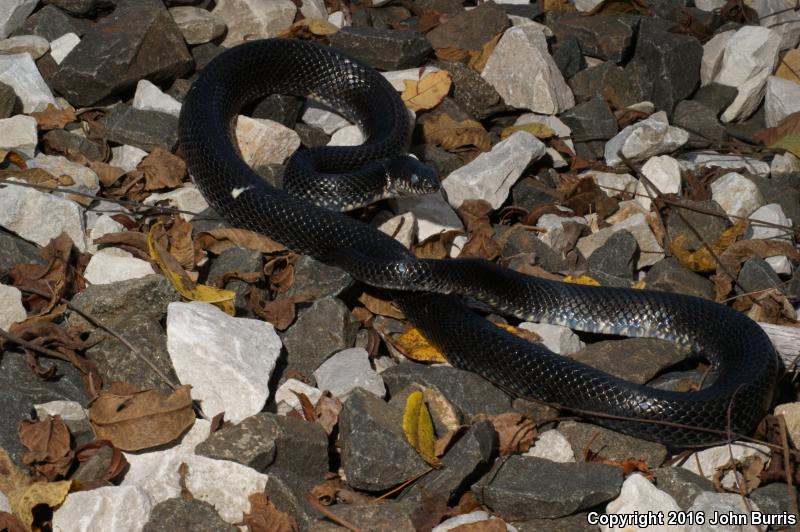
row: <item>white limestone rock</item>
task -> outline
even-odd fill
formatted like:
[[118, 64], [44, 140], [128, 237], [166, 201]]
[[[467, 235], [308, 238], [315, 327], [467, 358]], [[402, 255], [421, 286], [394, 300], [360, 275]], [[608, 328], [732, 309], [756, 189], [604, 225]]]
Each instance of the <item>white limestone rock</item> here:
[[76, 34], [71, 32], [65, 34], [58, 38], [50, 42], [50, 53], [56, 64], [60, 64], [66, 57], [80, 42], [80, 37]]
[[302, 413], [302, 407], [299, 399], [295, 392], [304, 394], [312, 404], [316, 404], [322, 394], [321, 390], [304, 383], [296, 379], [287, 379], [277, 390], [275, 394], [275, 402], [277, 406], [277, 413], [280, 415], [285, 415], [294, 410]]
[[540, 323], [523, 322], [519, 324], [519, 328], [533, 332], [541, 337], [541, 343], [550, 350], [558, 354], [567, 354], [574, 353], [582, 349], [585, 345], [571, 329], [565, 326]]
[[776, 274], [781, 275], [791, 275], [793, 271], [793, 266], [791, 261], [785, 256], [774, 256], [772, 257], [768, 257], [764, 259], [767, 264], [771, 267]]
[[50, 89], [40, 73], [32, 57], [26, 53], [8, 55], [0, 55], [0, 82], [12, 87], [22, 104], [24, 113], [28, 113], [42, 111], [50, 104], [58, 106]]
[[800, 85], [792, 81], [775, 76], [769, 76], [766, 83], [765, 100], [765, 121], [767, 127], [773, 127], [779, 123], [782, 119], [791, 114], [800, 110]]
[[169, 13], [180, 30], [187, 44], [192, 45], [207, 43], [223, 34], [226, 29], [225, 21], [217, 14], [195, 6], [177, 6], [169, 8]]
[[355, 125], [348, 125], [334, 132], [327, 145], [330, 146], [354, 146], [362, 144], [365, 139], [364, 135], [359, 127]]
[[9, 55], [23, 53], [28, 53], [35, 60], [47, 53], [50, 48], [49, 42], [45, 39], [37, 35], [21, 35], [8, 38], [0, 41], [0, 55]]
[[2, 9], [0, 9], [0, 39], [4, 39], [22, 24], [25, 20], [33, 11], [38, 3], [38, 0], [3, 0], [2, 5]]
[[800, 172], [800, 159], [794, 155], [788, 152], [781, 154], [776, 154], [775, 156], [770, 164], [770, 175], [773, 177], [791, 173]]
[[581, 225], [589, 226], [585, 218], [575, 216], [565, 217], [554, 214], [545, 214], [538, 219], [537, 227], [545, 231], [539, 234], [539, 239], [553, 249], [563, 254], [566, 250], [566, 246], [569, 244], [564, 237], [566, 231], [565, 224], [574, 223]]
[[8, 513], [12, 513], [12, 509], [11, 508], [8, 500], [4, 493], [0, 492], [0, 511]]
[[642, 166], [641, 173], [655, 186], [656, 190], [652, 190], [651, 187], [646, 184], [644, 179], [638, 181], [635, 193], [635, 200], [639, 202], [646, 210], [650, 210], [652, 202], [651, 197], [655, 198], [658, 197], [657, 190], [664, 194], [679, 194], [681, 190], [681, 167], [678, 161], [670, 156], [665, 155], [661, 156], [652, 157]]
[[800, 441], [800, 402], [796, 402], [792, 403], [785, 403], [776, 406], [774, 412], [775, 416], [783, 415], [786, 425], [787, 432], [790, 439], [796, 446]]
[[586, 13], [590, 12], [598, 6], [604, 2], [604, 0], [573, 0], [573, 4], [578, 11]]
[[69, 494], [61, 505], [53, 512], [53, 532], [73, 532], [79, 530], [113, 530], [117, 532], [138, 532], [145, 526], [152, 508], [158, 503], [143, 489], [136, 486], [108, 486], [85, 491], [77, 491]]
[[750, 173], [756, 175], [767, 178], [770, 174], [770, 165], [766, 162], [755, 159], [733, 154], [721, 154], [713, 152], [688, 152], [680, 155], [678, 159], [684, 168], [691, 171], [704, 170], [708, 168], [725, 168], [736, 169], [743, 168]]
[[307, 100], [300, 119], [307, 124], [318, 128], [327, 134], [331, 135], [338, 130], [352, 124], [346, 119], [319, 102]]
[[[626, 478], [622, 485], [619, 496], [606, 505], [606, 514], [625, 514], [629, 515], [635, 512], [646, 515], [650, 512], [665, 516], [672, 512], [680, 512], [681, 508], [672, 496], [656, 488], [653, 483], [649, 481], [639, 473], [634, 473]], [[650, 532], [678, 532], [687, 528], [680, 525], [667, 525], [666, 520], [664, 525], [651, 525], [640, 529]], [[599, 528], [604, 532], [620, 531], [620, 528], [612, 528], [604, 525]], [[639, 527], [626, 527], [625, 530], [639, 530]]]
[[16, 115], [9, 118], [0, 119], [0, 149], [11, 150], [17, 151], [29, 158], [33, 159], [38, 141], [37, 130], [37, 122], [33, 117], [24, 115]]
[[381, 72], [381, 73], [399, 93], [405, 90], [405, 81], [418, 81], [426, 75], [438, 72], [440, 69], [434, 66], [423, 66], [421, 67], [401, 70]]
[[22, 293], [16, 287], [7, 285], [0, 283], [0, 329], [7, 330], [11, 324], [26, 319], [27, 313], [22, 303]]
[[142, 202], [148, 205], [152, 205], [160, 201], [166, 201], [168, 205], [186, 212], [182, 212], [180, 216], [189, 222], [197, 214], [205, 210], [209, 207], [208, 203], [193, 183], [185, 183], [180, 188], [164, 193], [152, 194]]
[[409, 212], [413, 213], [417, 221], [417, 240], [421, 242], [430, 236], [452, 230], [463, 231], [464, 227], [457, 214], [440, 193], [421, 196], [398, 198], [391, 200], [392, 209], [398, 214], [403, 214]]
[[73, 179], [74, 184], [60, 187], [69, 190], [91, 194], [96, 194], [100, 189], [100, 183], [98, 175], [91, 169], [83, 165], [71, 161], [64, 156], [54, 155], [39, 154], [32, 160], [27, 161], [29, 168], [39, 168], [44, 170], [55, 176], [67, 175]]
[[139, 164], [148, 154], [147, 152], [137, 147], [129, 145], [123, 145], [121, 146], [112, 148], [112, 158], [108, 163], [112, 165], [121, 168], [127, 172], [135, 170]]
[[[751, 222], [749, 227], [745, 235], [746, 239], [778, 239], [791, 240], [791, 230], [792, 220], [786, 216], [781, 205], [776, 203], [771, 203], [760, 207], [753, 212], [748, 217]], [[789, 227], [789, 229], [782, 229], [758, 224], [759, 221]]]
[[758, 21], [761, 26], [770, 28], [778, 33], [781, 37], [780, 48], [781, 51], [793, 48], [797, 45], [800, 38], [800, 11], [798, 11], [798, 6], [794, 4], [794, 0], [748, 0], [747, 5], [755, 10], [758, 15]]
[[356, 347], [340, 351], [331, 356], [316, 369], [313, 374], [317, 382], [317, 387], [323, 391], [328, 390], [336, 397], [344, 401], [355, 388], [362, 388], [379, 397], [385, 397], [386, 390], [381, 376], [370, 365], [368, 352], [363, 348]]
[[[705, 449], [697, 452], [692, 455], [683, 463], [682, 467], [708, 479], [712, 480], [718, 468], [722, 467], [732, 458], [741, 461], [748, 457], [760, 457], [765, 465], [768, 461], [770, 456], [770, 448], [764, 445], [747, 442], [736, 442], [729, 445], [722, 445]], [[727, 488], [735, 487], [735, 478], [731, 470], [722, 478], [722, 485]]]
[[610, 197], [618, 196], [623, 193], [629, 193], [633, 194], [636, 190], [638, 183], [637, 179], [630, 174], [626, 173], [621, 174], [615, 173], [590, 170], [581, 174], [581, 177], [586, 176], [592, 177], [601, 189]]
[[[499, 520], [496, 516], [490, 516], [486, 511], [475, 511], [458, 515], [445, 520], [433, 528], [431, 532], [447, 532], [451, 530], [456, 530], [463, 526], [486, 521]], [[505, 522], [505, 528], [506, 532], [516, 532], [517, 528]], [[487, 525], [485, 530], [496, 530], [496, 528]]]
[[527, 456], [542, 458], [561, 463], [571, 463], [575, 461], [574, 453], [570, 444], [566, 437], [557, 430], [553, 429], [542, 433], [531, 448], [523, 454]]
[[701, 62], [701, 86], [707, 85], [716, 79], [722, 67], [722, 61], [726, 47], [736, 33], [735, 29], [723, 32], [717, 33], [703, 46], [703, 54]]
[[593, 252], [604, 244], [612, 234], [624, 229], [630, 232], [636, 240], [641, 251], [637, 265], [638, 269], [653, 265], [664, 257], [663, 249], [656, 238], [646, 219], [646, 215], [642, 213], [637, 213], [609, 227], [601, 229], [593, 234], [579, 239], [576, 246], [584, 257], [589, 257]]
[[408, 212], [403, 214], [395, 216], [383, 223], [378, 228], [380, 231], [393, 237], [409, 249], [414, 242], [414, 238], [417, 233], [418, 228], [416, 216], [412, 212]]
[[94, 241], [104, 235], [125, 231], [125, 227], [121, 224], [112, 218], [112, 216], [105, 213], [99, 216], [90, 218], [87, 216], [85, 223], [89, 233], [88, 244], [88, 251], [91, 253], [96, 253], [98, 249]]
[[744, 176], [735, 172], [730, 172], [716, 179], [711, 185], [712, 199], [720, 205], [727, 215], [728, 214], [733, 224], [737, 221], [737, 217], [746, 217], [765, 204], [764, 198], [756, 185]]
[[45, 247], [52, 239], [57, 237], [65, 231], [80, 252], [86, 251], [86, 244], [84, 232], [83, 213], [81, 206], [74, 201], [26, 187], [7, 184], [0, 191], [0, 225], [24, 238]]
[[710, 12], [720, 8], [724, 6], [727, 2], [727, 0], [695, 0], [695, 7], [704, 11]]
[[44, 419], [48, 416], [60, 416], [66, 422], [81, 421], [88, 420], [88, 412], [78, 403], [74, 401], [59, 400], [33, 405], [38, 419]]
[[156, 85], [145, 79], [141, 79], [137, 84], [132, 105], [136, 109], [162, 112], [177, 117], [179, 116], [181, 108], [181, 103], [171, 96], [163, 92]]
[[494, 209], [499, 208], [507, 198], [511, 188], [529, 164], [543, 156], [546, 150], [544, 144], [531, 134], [524, 131], [518, 131], [492, 147], [491, 151], [483, 153], [467, 164], [450, 173], [442, 182], [442, 186], [446, 192], [449, 203], [457, 210], [466, 199], [482, 199], [488, 201]]
[[535, 26], [515, 26], [506, 30], [488, 59], [482, 73], [482, 77], [493, 86], [503, 98], [506, 104], [544, 114], [556, 114], [574, 106], [575, 102], [573, 94], [549, 53], [545, 34]]
[[135, 257], [131, 254], [122, 250], [110, 251], [103, 249], [93, 255], [86, 267], [84, 275], [87, 281], [92, 284], [108, 284], [152, 275], [154, 271], [150, 263]]
[[324, 0], [303, 0], [300, 11], [304, 18], [311, 19], [326, 20], [328, 16], [327, 9]]
[[687, 526], [687, 532], [762, 532], [765, 528], [759, 525], [745, 524], [721, 523], [712, 526], [708, 524], [708, 519], [713, 515], [732, 516], [747, 516], [753, 513], [761, 513], [760, 509], [754, 501], [744, 498], [738, 493], [721, 493], [706, 491], [699, 494], [687, 510], [687, 514], [708, 516], [703, 524], [698, 523]]
[[[182, 383], [192, 385], [192, 398], [202, 401], [204, 412], [210, 417], [224, 411], [226, 419], [236, 423], [261, 411], [269, 395], [268, 383], [281, 349], [281, 342], [271, 324], [258, 320], [232, 317], [210, 304], [197, 302], [181, 303], [176, 302], [169, 305], [167, 316], [167, 348], [177, 375]], [[209, 372], [208, 368], [214, 368], [214, 372]]]
[[335, 11], [328, 16], [327, 20], [332, 24], [340, 29], [345, 26], [345, 14], [341, 11]]
[[263, 166], [269, 164], [282, 164], [300, 145], [300, 137], [295, 131], [277, 122], [267, 119], [256, 119], [240, 115], [237, 119], [236, 126], [236, 138], [243, 159], [252, 167]]
[[222, 46], [229, 48], [246, 40], [269, 38], [277, 36], [279, 32], [292, 24], [297, 10], [295, 4], [290, 0], [219, 0], [211, 13], [224, 21], [228, 30]]
[[619, 151], [633, 162], [643, 161], [653, 156], [672, 152], [688, 142], [689, 133], [681, 128], [669, 125], [666, 113], [662, 111], [652, 115], [646, 119], [626, 127], [619, 133], [607, 142], [605, 148], [605, 161], [608, 166], [622, 165], [623, 161], [618, 155]]

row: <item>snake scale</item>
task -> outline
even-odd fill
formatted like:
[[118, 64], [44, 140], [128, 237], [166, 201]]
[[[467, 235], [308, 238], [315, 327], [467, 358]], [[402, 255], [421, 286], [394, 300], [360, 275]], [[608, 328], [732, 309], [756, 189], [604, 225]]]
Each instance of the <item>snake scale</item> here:
[[[534, 278], [476, 258], [441, 260], [419, 260], [399, 242], [355, 218], [311, 203], [305, 193], [341, 174], [355, 178], [356, 186], [345, 186], [345, 194], [357, 194], [362, 183], [415, 164], [405, 154], [412, 129], [407, 112], [398, 94], [381, 74], [352, 57], [327, 46], [295, 39], [270, 39], [245, 43], [222, 53], [206, 66], [187, 94], [180, 116], [179, 138], [182, 151], [196, 185], [215, 210], [233, 225], [262, 233], [294, 250], [345, 270], [361, 282], [387, 290], [414, 326], [443, 351], [454, 366], [477, 373], [510, 392], [558, 404], [578, 412], [596, 412], [590, 420], [615, 430], [680, 448], [724, 440], [724, 431], [749, 434], [770, 407], [776, 387], [779, 360], [769, 339], [756, 323], [728, 307], [701, 298], [656, 291], [576, 285]], [[475, 298], [502, 313], [522, 319], [563, 325], [582, 331], [638, 337], [658, 337], [689, 348], [711, 362], [717, 377], [711, 385], [694, 393], [667, 391], [628, 382], [560, 355], [501, 330], [473, 312], [463, 301], [464, 296]], [[363, 130], [366, 140], [360, 146], [315, 148], [296, 152], [287, 165], [285, 179], [294, 195], [269, 185], [240, 158], [232, 131], [237, 114], [247, 103], [273, 93], [309, 97], [330, 105]]]

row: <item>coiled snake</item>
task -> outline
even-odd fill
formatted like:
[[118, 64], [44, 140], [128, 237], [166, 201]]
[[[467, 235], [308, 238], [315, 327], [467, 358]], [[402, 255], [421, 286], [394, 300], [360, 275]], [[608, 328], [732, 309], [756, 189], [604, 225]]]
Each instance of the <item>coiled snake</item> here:
[[[701, 298], [647, 290], [580, 286], [530, 277], [480, 259], [420, 260], [393, 238], [347, 215], [311, 204], [305, 194], [313, 189], [324, 198], [317, 203], [336, 208], [363, 203], [363, 190], [392, 179], [391, 174], [398, 171], [424, 183], [428, 178], [425, 166], [404, 155], [411, 131], [408, 114], [395, 90], [379, 73], [351, 57], [326, 46], [298, 40], [270, 39], [245, 43], [224, 52], [207, 65], [187, 95], [180, 116], [180, 146], [194, 180], [213, 208], [233, 225], [265, 234], [292, 249], [346, 270], [355, 278], [372, 286], [388, 289], [411, 323], [444, 352], [452, 365], [477, 373], [509, 391], [583, 411], [598, 412], [592, 421], [617, 430], [679, 448], [723, 440], [724, 434], [714, 431], [750, 432], [771, 406], [778, 370], [778, 358], [768, 338], [752, 320], [729, 308]], [[499, 329], [470, 310], [458, 296], [470, 296], [516, 318], [560, 324], [582, 331], [666, 339], [701, 353], [717, 370], [716, 382], [694, 393], [666, 391], [631, 383], [562, 356]], [[296, 196], [270, 186], [241, 160], [232, 132], [235, 117], [246, 103], [273, 93], [310, 97], [334, 107], [364, 131], [367, 140], [360, 146], [300, 150], [290, 160], [284, 176]], [[339, 173], [353, 177], [355, 185], [335, 185]], [[338, 191], [350, 196], [342, 201], [329, 199]], [[367, 195], [384, 197], [379, 191]]]

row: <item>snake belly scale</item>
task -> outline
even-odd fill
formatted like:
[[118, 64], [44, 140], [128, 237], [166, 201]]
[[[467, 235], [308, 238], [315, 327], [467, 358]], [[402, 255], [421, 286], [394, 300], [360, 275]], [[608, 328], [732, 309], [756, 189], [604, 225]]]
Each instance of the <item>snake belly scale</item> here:
[[[600, 412], [592, 421], [613, 429], [679, 448], [723, 440], [717, 431], [750, 432], [771, 406], [778, 372], [778, 358], [767, 336], [754, 322], [730, 308], [700, 298], [655, 291], [573, 285], [530, 277], [479, 259], [421, 260], [392, 238], [350, 216], [311, 204], [307, 199], [270, 186], [240, 159], [232, 133], [235, 117], [246, 103], [275, 92], [316, 98], [333, 107], [364, 130], [366, 142], [354, 147], [328, 147], [298, 152], [290, 159], [285, 176], [301, 189], [321, 171], [363, 178], [359, 173], [373, 161], [395, 158], [405, 153], [410, 134], [409, 116], [395, 90], [378, 72], [347, 55], [323, 45], [292, 39], [270, 39], [242, 44], [223, 53], [207, 65], [187, 95], [180, 116], [180, 146], [194, 180], [213, 208], [233, 225], [262, 233], [292, 249], [348, 271], [353, 277], [369, 285], [387, 289], [413, 325], [443, 351], [454, 366], [477, 373], [509, 391], [583, 411]], [[667, 391], [630, 383], [521, 339], [494, 326], [468, 308], [460, 296], [470, 296], [517, 318], [559, 324], [590, 332], [666, 339], [701, 353], [715, 368], [716, 380], [704, 390], [691, 393]], [[692, 430], [683, 425], [709, 430]]]

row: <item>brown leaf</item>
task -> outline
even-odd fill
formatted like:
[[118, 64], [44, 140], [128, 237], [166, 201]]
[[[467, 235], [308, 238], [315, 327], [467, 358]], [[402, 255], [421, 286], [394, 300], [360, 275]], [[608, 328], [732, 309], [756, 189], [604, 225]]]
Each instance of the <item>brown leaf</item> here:
[[127, 470], [129, 465], [121, 450], [113, 446], [111, 442], [107, 440], [96, 440], [86, 444], [75, 450], [75, 457], [80, 462], [85, 462], [91, 457], [99, 452], [105, 452], [106, 447], [111, 449], [111, 458], [105, 471], [94, 471], [96, 478], [81, 478], [81, 485], [86, 489], [93, 489], [97, 487], [107, 486], [111, 484], [111, 481]]
[[538, 431], [536, 425], [531, 418], [527, 415], [514, 412], [509, 412], [489, 417], [489, 419], [498, 435], [498, 449], [500, 454], [504, 455], [527, 452], [538, 436]]
[[50, 311], [61, 297], [67, 296], [67, 291], [73, 287], [73, 279], [69, 267], [73, 243], [69, 236], [65, 233], [61, 233], [58, 237], [54, 238], [39, 252], [46, 264], [19, 264], [13, 267], [9, 273], [10, 279], [15, 286], [33, 288], [48, 293], [53, 293], [53, 297], [49, 301], [34, 295], [26, 296], [25, 301], [32, 313], [40, 312], [45, 313]]
[[482, 72], [490, 55], [491, 55], [503, 34], [499, 33], [482, 45], [480, 50], [476, 51], [470, 51], [469, 56], [468, 65], [475, 71], [479, 73]]
[[187, 168], [185, 163], [182, 159], [163, 149], [156, 147], [153, 151], [140, 162], [137, 168], [144, 173], [145, 185], [145, 190], [149, 191], [163, 189], [174, 189], [181, 186], [182, 180], [186, 174]]
[[430, 236], [421, 242], [412, 247], [412, 251], [418, 258], [425, 259], [443, 259], [449, 256], [449, 248], [456, 236], [463, 234], [462, 231], [452, 230], [436, 234]]
[[330, 435], [338, 422], [338, 417], [343, 405], [341, 401], [326, 390], [318, 400], [314, 408], [315, 412], [316, 422], [322, 426], [326, 433]]
[[364, 305], [371, 313], [402, 320], [406, 317], [399, 308], [390, 300], [383, 299], [373, 295], [365, 291], [358, 297], [358, 301]]
[[50, 482], [61, 476], [65, 476], [70, 467], [74, 458], [70, 445], [70, 432], [59, 416], [49, 417], [39, 421], [32, 421], [24, 420], [20, 422], [18, 430], [21, 443], [30, 451], [23, 454], [22, 459], [25, 464], [30, 466]]
[[775, 73], [775, 76], [800, 84], [800, 49], [795, 48], [790, 50], [783, 56]]
[[419, 18], [419, 27], [417, 31], [420, 33], [426, 33], [436, 27], [441, 23], [441, 13], [433, 9], [423, 9], [420, 17]]
[[38, 129], [42, 130], [61, 129], [68, 124], [77, 120], [74, 110], [68, 108], [63, 110], [58, 108], [52, 104], [48, 104], [44, 111], [28, 113], [35, 118], [37, 122]]
[[179, 480], [180, 492], [180, 496], [182, 499], [189, 500], [194, 499], [194, 497], [189, 489], [186, 484], [187, 478], [189, 474], [189, 467], [185, 462], [181, 462], [178, 468]]
[[584, 216], [595, 211], [598, 215], [599, 219], [603, 220], [618, 210], [618, 202], [615, 198], [610, 198], [597, 184], [591, 177], [586, 177], [579, 180], [565, 192], [562, 205], [572, 210], [578, 216]]
[[157, 390], [148, 390], [120, 395], [113, 393], [103, 392], [91, 402], [89, 407], [90, 421], [98, 437], [110, 440], [115, 446], [127, 451], [139, 450], [164, 444], [175, 440], [194, 423], [195, 417], [190, 394], [191, 386], [185, 385], [179, 387], [167, 397]]
[[284, 246], [259, 233], [242, 229], [232, 228], [220, 228], [200, 233], [195, 239], [195, 245], [201, 249], [206, 250], [218, 255], [227, 249], [234, 247], [241, 247], [265, 253], [276, 253], [286, 251]]
[[2, 511], [0, 511], [0, 530], [4, 532], [28, 532], [28, 528], [17, 517], [12, 514]]
[[249, 495], [248, 499], [250, 502], [250, 509], [243, 517], [243, 525], [246, 526], [249, 532], [299, 532], [299, 527], [293, 518], [287, 514], [278, 510], [265, 494], [260, 492]]
[[646, 2], [642, 0], [606, 0], [591, 11], [591, 14], [629, 13], [646, 16], [650, 16], [651, 12]]
[[431, 109], [439, 104], [449, 92], [452, 82], [449, 72], [445, 70], [441, 70], [424, 75], [419, 81], [413, 80], [404, 80], [405, 88], [401, 95], [401, 97], [407, 108], [416, 111]]
[[0, 446], [0, 492], [8, 495], [12, 492], [23, 488], [29, 485], [33, 482], [31, 478], [13, 462], [7, 452]]
[[184, 269], [191, 270], [195, 268], [195, 254], [194, 245], [192, 239], [192, 224], [179, 217], [174, 219], [173, 223], [167, 233], [169, 240], [168, 252], [176, 259]]
[[444, 149], [453, 152], [473, 147], [477, 148], [482, 151], [488, 151], [491, 147], [491, 140], [488, 133], [480, 123], [474, 120], [465, 120], [457, 122], [444, 112], [440, 112], [423, 122], [423, 135], [428, 143], [440, 146]]
[[783, 138], [790, 135], [800, 135], [800, 110], [785, 117], [774, 127], [762, 129], [753, 134], [753, 138], [768, 146], [775, 144]]
[[447, 496], [441, 493], [434, 493], [423, 489], [421, 496], [421, 503], [411, 515], [410, 517], [415, 530], [426, 531], [430, 531], [446, 517], [451, 515], [448, 506]]
[[57, 176], [41, 168], [31, 168], [23, 170], [0, 170], [0, 178], [8, 178], [12, 177], [26, 182], [31, 184], [49, 187], [57, 187], [74, 185], [75, 181], [71, 176], [65, 175]]
[[100, 246], [109, 245], [107, 246], [119, 247], [127, 251], [144, 260], [149, 260], [149, 253], [147, 239], [147, 235], [137, 231], [125, 231], [121, 232], [105, 234], [98, 238], [94, 239], [94, 243]]
[[294, 282], [294, 269], [293, 260], [286, 257], [279, 257], [268, 261], [264, 268], [264, 273], [269, 276], [269, 287], [272, 292], [276, 294], [286, 293], [290, 289]]
[[434, 51], [437, 58], [445, 61], [464, 62], [468, 59], [470, 53], [466, 50], [454, 47], [443, 47], [441, 48], [436, 48]]
[[490, 261], [500, 256], [503, 248], [494, 238], [494, 232], [489, 219], [489, 215], [492, 211], [491, 205], [484, 200], [466, 200], [457, 211], [465, 223], [469, 236], [468, 240], [461, 250], [460, 257], [479, 257]]
[[543, 5], [545, 12], [575, 12], [576, 10], [572, 0], [544, 0]]
[[303, 392], [292, 391], [297, 397], [300, 403], [302, 410], [303, 415], [306, 421], [314, 422], [316, 418], [314, 407], [310, 400]]
[[126, 174], [122, 168], [106, 163], [97, 161], [90, 161], [88, 167], [98, 175], [101, 184], [105, 187], [110, 187], [121, 177]]
[[249, 293], [249, 308], [257, 315], [274, 326], [277, 330], [282, 331], [286, 330], [293, 322], [296, 316], [295, 298], [291, 298], [276, 300], [268, 300], [263, 297], [261, 291], [256, 289], [251, 289]]
[[790, 242], [783, 240], [762, 240], [756, 239], [738, 241], [730, 246], [720, 256], [720, 261], [723, 267], [718, 269], [716, 274], [711, 277], [716, 289], [716, 300], [721, 301], [727, 296], [732, 287], [732, 281], [728, 274], [737, 275], [743, 263], [750, 258], [757, 256], [764, 258], [783, 255], [795, 260], [800, 260], [800, 252]]

